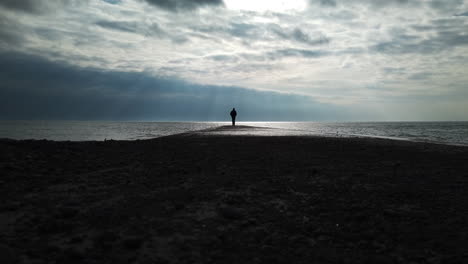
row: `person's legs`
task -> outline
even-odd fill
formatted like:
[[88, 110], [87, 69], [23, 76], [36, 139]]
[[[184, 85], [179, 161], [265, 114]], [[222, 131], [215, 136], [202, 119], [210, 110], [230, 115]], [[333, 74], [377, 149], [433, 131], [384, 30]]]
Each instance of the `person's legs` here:
[[235, 126], [235, 117], [232, 117], [232, 126]]

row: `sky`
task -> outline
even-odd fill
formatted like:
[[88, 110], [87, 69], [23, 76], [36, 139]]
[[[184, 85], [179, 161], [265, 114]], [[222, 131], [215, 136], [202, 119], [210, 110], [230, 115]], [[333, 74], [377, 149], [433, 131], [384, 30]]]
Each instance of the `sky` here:
[[468, 120], [468, 0], [179, 0], [0, 0], [0, 119], [119, 120], [192, 121], [219, 121], [228, 119], [230, 108], [237, 107], [239, 121], [443, 121]]

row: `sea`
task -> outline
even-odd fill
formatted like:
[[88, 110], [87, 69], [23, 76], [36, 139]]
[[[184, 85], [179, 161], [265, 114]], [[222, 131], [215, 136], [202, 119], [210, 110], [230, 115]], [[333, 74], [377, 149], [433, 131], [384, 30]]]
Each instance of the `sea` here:
[[[123, 140], [138, 140], [155, 138], [187, 132], [214, 128], [225, 125], [230, 125], [230, 122], [125, 122], [103, 121], [0, 121], [0, 138], [19, 139], [34, 139], [39, 140], [43, 139], [59, 141], [84, 141]], [[468, 122], [238, 122], [238, 125], [243, 125], [267, 128], [268, 133], [260, 134], [265, 136], [272, 135], [315, 135], [345, 137], [372, 137], [423, 142], [429, 142], [453, 145], [463, 145], [468, 146]]]

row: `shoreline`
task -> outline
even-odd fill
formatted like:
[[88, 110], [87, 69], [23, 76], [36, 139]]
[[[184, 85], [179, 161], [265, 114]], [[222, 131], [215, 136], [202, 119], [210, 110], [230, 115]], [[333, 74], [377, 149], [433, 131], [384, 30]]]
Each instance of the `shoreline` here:
[[[269, 135], [255, 134], [241, 134], [240, 136], [279, 137], [301, 137], [308, 138], [306, 137], [323, 138], [338, 138], [361, 139], [373, 139], [416, 143], [461, 147], [468, 147], [468, 144], [458, 143], [452, 143], [440, 141], [424, 140], [413, 139], [409, 138], [397, 137], [383, 136], [360, 134], [336, 134], [332, 133], [326, 134], [316, 134], [310, 133], [310, 131], [297, 129], [288, 129], [268, 127], [261, 127], [253, 126], [239, 125], [235, 128], [259, 129], [266, 130], [309, 132], [309, 134], [285, 134], [285, 133], [276, 135], [274, 134]], [[198, 130], [188, 131], [174, 134], [158, 136], [158, 137], [138, 139], [117, 139], [95, 140], [63, 140], [41, 139], [36, 139], [32, 138], [28, 139], [0, 138], [0, 141], [40, 141], [63, 142], [95, 142], [118, 141], [128, 142], [137, 141], [146, 141], [175, 136], [183, 136], [195, 134], [215, 132], [221, 130], [232, 128], [230, 125], [226, 125], [213, 128], [209, 128]], [[225, 136], [238, 136], [240, 135], [232, 134], [222, 134]]]
[[[0, 197], [3, 202], [0, 206], [0, 250], [15, 263], [188, 263], [343, 263], [463, 263], [467, 261], [466, 246], [468, 242], [467, 212], [468, 196], [468, 148], [462, 147], [368, 138], [336, 138], [326, 137], [226, 135], [200, 131], [147, 140], [64, 142], [37, 140], [28, 141], [0, 140]], [[228, 132], [233, 128], [223, 127], [217, 132]]]

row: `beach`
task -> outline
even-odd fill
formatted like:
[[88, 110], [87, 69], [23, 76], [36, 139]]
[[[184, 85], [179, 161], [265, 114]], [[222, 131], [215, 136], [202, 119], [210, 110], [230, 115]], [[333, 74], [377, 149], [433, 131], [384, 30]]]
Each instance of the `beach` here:
[[267, 129], [241, 126], [235, 128], [228, 126], [147, 140], [123, 141], [110, 140], [81, 142], [36, 140], [0, 140], [0, 253], [4, 263], [324, 263], [468, 263], [468, 147], [360, 137], [278, 136], [273, 133], [258, 133]]

